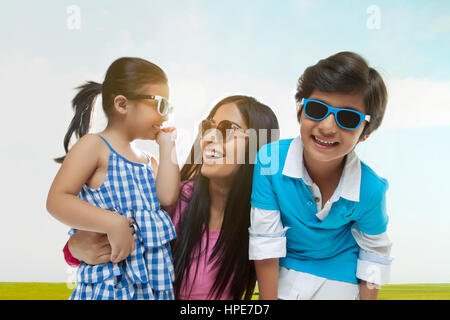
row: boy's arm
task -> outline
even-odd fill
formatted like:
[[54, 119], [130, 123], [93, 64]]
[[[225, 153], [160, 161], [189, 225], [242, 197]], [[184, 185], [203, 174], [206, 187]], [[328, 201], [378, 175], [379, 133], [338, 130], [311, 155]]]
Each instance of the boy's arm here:
[[159, 202], [163, 206], [170, 206], [178, 199], [180, 188], [180, 172], [177, 159], [175, 142], [170, 135], [174, 134], [175, 128], [164, 128], [158, 135], [157, 140], [159, 147], [159, 153], [160, 161], [159, 165], [152, 157], [152, 164], [154, 169], [156, 190]]
[[379, 286], [376, 285], [372, 283], [368, 283], [367, 281], [361, 280], [359, 285], [360, 289], [359, 299], [362, 300], [377, 300], [379, 290]]
[[390, 269], [393, 259], [390, 255], [390, 252], [392, 244], [386, 232], [378, 235], [369, 235], [360, 231], [356, 223], [351, 230], [353, 236], [360, 248], [360, 251], [357, 263], [357, 278], [360, 279], [360, 300], [371, 300], [377, 298], [379, 287], [389, 281]]
[[285, 234], [286, 230], [283, 226], [280, 217], [280, 212], [277, 210], [264, 210], [251, 206], [251, 225], [249, 229], [249, 259], [254, 260], [260, 295], [260, 299], [265, 300], [277, 300], [278, 295], [279, 258], [286, 256], [286, 239]]
[[390, 269], [393, 259], [390, 255], [392, 244], [387, 234], [388, 216], [386, 210], [386, 192], [388, 188], [388, 184], [385, 179], [376, 193], [374, 192], [367, 209], [356, 221], [356, 223], [352, 226], [351, 231], [354, 238], [360, 248], [357, 264], [357, 269], [356, 276], [360, 281], [360, 300], [371, 299], [376, 299], [378, 294], [378, 290], [381, 285], [388, 283], [390, 274]]
[[286, 256], [286, 232], [287, 228], [283, 228], [278, 200], [276, 192], [273, 186], [273, 175], [277, 174], [278, 169], [278, 165], [272, 165], [279, 162], [277, 149], [278, 145], [271, 146], [265, 145], [258, 151], [255, 163], [254, 170], [252, 187], [249, 238], [249, 259], [254, 260], [260, 295], [260, 299], [278, 299], [278, 293], [279, 259]]
[[277, 300], [278, 296], [278, 286], [279, 264], [279, 258], [271, 258], [273, 259], [256, 260], [254, 261], [259, 290], [259, 300]]

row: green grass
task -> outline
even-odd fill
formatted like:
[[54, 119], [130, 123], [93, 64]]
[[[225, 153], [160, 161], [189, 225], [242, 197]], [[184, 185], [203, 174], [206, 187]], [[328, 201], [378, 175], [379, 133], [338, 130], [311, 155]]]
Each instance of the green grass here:
[[382, 286], [380, 290], [378, 299], [381, 300], [450, 300], [450, 284], [407, 284], [403, 285], [386, 285]]
[[66, 283], [32, 283], [4, 282], [0, 282], [0, 300], [67, 300], [73, 290], [72, 289], [68, 289]]
[[[64, 300], [68, 299], [72, 291], [65, 283], [26, 283], [0, 282], [0, 300]], [[382, 286], [379, 295], [379, 300], [450, 300], [450, 284], [406, 284], [404, 285], [388, 285]], [[253, 299], [258, 299], [256, 294]]]

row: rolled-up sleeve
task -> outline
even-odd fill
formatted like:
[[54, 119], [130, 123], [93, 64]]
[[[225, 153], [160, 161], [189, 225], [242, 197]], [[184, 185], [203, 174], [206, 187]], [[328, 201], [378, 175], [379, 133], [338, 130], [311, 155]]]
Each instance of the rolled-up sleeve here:
[[351, 231], [354, 238], [360, 248], [360, 250], [357, 262], [357, 269], [356, 278], [378, 285], [382, 285], [389, 282], [391, 266], [393, 259], [390, 255], [392, 244], [386, 232], [376, 235], [370, 235], [359, 230], [357, 223], [352, 227]]
[[251, 225], [249, 229], [249, 260], [259, 260], [285, 257], [286, 253], [286, 232], [287, 228], [284, 229], [280, 218], [280, 210], [266, 210], [257, 208], [252, 206], [251, 209]]

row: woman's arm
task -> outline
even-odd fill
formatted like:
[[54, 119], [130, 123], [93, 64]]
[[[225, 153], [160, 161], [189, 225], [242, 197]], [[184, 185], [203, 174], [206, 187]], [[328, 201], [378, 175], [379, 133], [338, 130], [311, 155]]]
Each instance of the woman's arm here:
[[157, 169], [155, 182], [158, 199], [162, 206], [168, 206], [172, 204], [177, 200], [179, 195], [180, 173], [176, 152], [175, 139], [176, 129], [172, 127], [170, 128], [163, 128], [158, 135], [156, 140], [159, 145], [159, 153], [160, 161], [159, 166], [156, 164]]
[[[77, 267], [81, 261], [90, 265], [96, 265], [106, 263], [111, 261], [111, 254], [112, 250], [106, 234], [78, 230], [75, 234], [71, 236], [65, 246], [63, 251], [66, 262], [73, 267]], [[135, 234], [135, 229], [130, 225], [130, 234]], [[128, 219], [130, 224], [134, 222], [132, 219]]]
[[99, 138], [94, 135], [86, 135], [79, 140], [68, 153], [50, 188], [47, 200], [47, 209], [50, 214], [58, 220], [65, 224], [77, 229], [98, 232], [107, 234], [112, 246], [112, 252], [111, 261], [116, 262], [125, 259], [134, 248], [135, 244], [134, 239], [130, 234], [129, 229], [129, 224], [126, 217], [116, 214], [111, 214], [112, 212], [92, 205], [77, 197], [83, 185], [95, 171], [98, 165], [100, 157]]
[[69, 255], [78, 260], [90, 265], [95, 265], [110, 262], [111, 254], [111, 247], [108, 240], [106, 234], [102, 234], [98, 233], [79, 230], [78, 232], [71, 236], [67, 244], [68, 246], [68, 255]]

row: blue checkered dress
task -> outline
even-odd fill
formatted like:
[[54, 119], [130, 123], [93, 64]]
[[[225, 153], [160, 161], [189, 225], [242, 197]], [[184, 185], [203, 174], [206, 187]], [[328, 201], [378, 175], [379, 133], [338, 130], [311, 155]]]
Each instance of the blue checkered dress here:
[[[104, 183], [97, 190], [84, 185], [78, 197], [98, 207], [117, 212], [135, 221], [134, 227], [136, 231], [136, 248], [125, 261], [117, 263], [109, 263], [93, 266], [81, 263], [77, 270], [77, 285], [70, 299], [94, 300], [141, 299], [174, 299], [173, 289], [174, 271], [169, 241], [175, 238], [175, 230], [170, 218], [166, 212], [161, 209], [157, 198], [153, 173], [150, 158], [148, 164], [142, 164], [131, 162], [117, 153], [104, 138], [100, 136], [111, 150], [108, 169]], [[70, 229], [69, 235], [75, 234], [76, 229]]]

